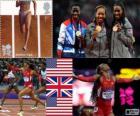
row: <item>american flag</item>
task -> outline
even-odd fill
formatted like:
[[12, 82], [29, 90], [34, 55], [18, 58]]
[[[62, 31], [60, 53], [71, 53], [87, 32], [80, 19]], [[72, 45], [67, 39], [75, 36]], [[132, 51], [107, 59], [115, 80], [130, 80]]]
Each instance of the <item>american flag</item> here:
[[73, 73], [72, 66], [72, 59], [47, 59], [47, 69], [46, 67], [47, 72], [47, 76], [46, 80], [47, 80], [46, 86], [47, 96], [47, 100], [46, 115], [49, 116], [72, 116], [72, 71]]
[[61, 77], [64, 76], [62, 77], [66, 76], [71, 77], [72, 75], [72, 59], [47, 59], [47, 77], [58, 76], [56, 77]]
[[51, 97], [47, 98], [47, 106], [46, 110], [47, 108], [46, 112], [46, 116], [72, 116], [72, 98], [68, 97], [64, 98], [65, 97]]

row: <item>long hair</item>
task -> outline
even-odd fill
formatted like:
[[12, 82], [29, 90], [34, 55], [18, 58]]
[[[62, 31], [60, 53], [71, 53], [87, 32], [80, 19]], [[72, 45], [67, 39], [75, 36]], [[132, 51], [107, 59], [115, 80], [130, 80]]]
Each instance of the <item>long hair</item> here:
[[[115, 5], [114, 3], [113, 7], [116, 6], [120, 6], [122, 10], [122, 16], [120, 18], [119, 22], [123, 24], [124, 26], [125, 22], [125, 18], [126, 14], [125, 16], [125, 10], [124, 5], [120, 2], [115, 2]], [[116, 19], [115, 21], [115, 16], [113, 14], [113, 19], [112, 26], [113, 28], [113, 24], [114, 26]]]
[[[98, 94], [97, 95], [100, 84], [100, 76], [94, 83], [94, 85], [92, 89], [91, 96], [91, 100], [92, 102], [96, 102], [96, 101]], [[99, 70], [101, 70], [100, 66], [101, 65], [97, 66], [96, 70], [96, 74], [97, 74], [101, 75], [101, 71]]]
[[109, 68], [108, 64], [105, 64], [104, 63], [100, 64], [98, 67], [97, 65], [96, 72], [96, 73], [100, 75], [100, 76], [94, 83], [94, 85], [92, 89], [91, 96], [91, 100], [92, 102], [96, 102], [96, 100], [98, 96], [98, 90], [100, 86], [100, 78], [102, 75], [102, 71], [105, 71], [110, 70], [110, 66]]
[[[110, 43], [110, 39], [108, 38], [111, 38], [111, 29], [109, 23], [108, 25], [107, 16], [107, 10], [105, 6], [103, 5], [98, 5], [95, 9], [95, 11], [96, 13], [99, 8], [103, 8], [105, 11], [106, 18], [105, 16], [103, 23], [104, 21], [105, 30], [106, 28], [106, 34], [109, 48], [110, 46], [109, 47]], [[96, 15], [94, 19], [93, 18], [93, 22], [96, 26], [97, 19], [96, 18]]]

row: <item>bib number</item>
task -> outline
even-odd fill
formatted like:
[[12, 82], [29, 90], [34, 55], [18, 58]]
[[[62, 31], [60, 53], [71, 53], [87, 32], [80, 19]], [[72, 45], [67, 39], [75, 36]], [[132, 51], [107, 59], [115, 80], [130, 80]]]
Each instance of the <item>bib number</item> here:
[[102, 92], [102, 98], [108, 100], [112, 99], [114, 91], [113, 93], [112, 89], [111, 91], [106, 91]]
[[24, 82], [29, 82], [29, 78], [28, 77], [24, 77]]

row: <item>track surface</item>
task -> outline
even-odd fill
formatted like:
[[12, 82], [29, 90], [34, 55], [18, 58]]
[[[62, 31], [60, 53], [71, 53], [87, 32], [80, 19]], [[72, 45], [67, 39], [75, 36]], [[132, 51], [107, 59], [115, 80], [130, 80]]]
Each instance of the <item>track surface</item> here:
[[[19, 24], [19, 17], [17, 16], [15, 16], [15, 22], [14, 20], [15, 26], [14, 24], [15, 32], [15, 57], [38, 57], [38, 43], [37, 22], [37, 17], [33, 16], [32, 17], [31, 27], [30, 36], [29, 40], [28, 47], [27, 51], [23, 51], [22, 49], [24, 45], [25, 40], [23, 35], [21, 34]], [[52, 38], [52, 16], [40, 16], [40, 32], [41, 52], [41, 57], [52, 57]], [[2, 38], [1, 36], [2, 45], [4, 45], [8, 44], [12, 45], [12, 16], [1, 16], [2, 24]], [[1, 55], [0, 57], [7, 57], [2, 55]], [[11, 55], [10, 57], [12, 57]]]
[[45, 56], [50, 57], [52, 57], [53, 44], [52, 35], [52, 16], [40, 16], [40, 31], [41, 35], [40, 33], [41, 37], [40, 36], [41, 40], [41, 56], [43, 57], [47, 57]]
[[[0, 42], [1, 40], [1, 45], [5, 45], [4, 46], [8, 44], [10, 44], [12, 47], [12, 30], [11, 32], [12, 28], [12, 17], [10, 16], [1, 16], [1, 36], [0, 34], [1, 38]], [[10, 56], [4, 55], [2, 51], [1, 51], [1, 56], [0, 57], [12, 57], [12, 55]], [[0, 46], [1, 49], [2, 50], [2, 46]]]
[[[17, 114], [19, 111], [18, 99], [6, 99], [5, 103], [2, 109], [1, 111], [0, 109], [0, 116], [17, 116]], [[38, 108], [39, 109], [33, 110], [32, 111], [31, 107], [34, 103], [34, 101], [30, 100], [26, 100], [24, 99], [23, 103], [24, 101], [23, 111], [24, 109], [24, 116], [45, 116], [45, 108], [43, 106], [39, 105]]]

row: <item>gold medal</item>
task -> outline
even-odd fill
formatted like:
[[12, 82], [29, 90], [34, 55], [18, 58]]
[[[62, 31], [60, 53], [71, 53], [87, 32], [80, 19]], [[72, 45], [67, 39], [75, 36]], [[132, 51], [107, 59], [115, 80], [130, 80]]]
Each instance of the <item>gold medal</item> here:
[[100, 32], [102, 30], [101, 26], [97, 25], [95, 30], [98, 32]]
[[116, 25], [113, 27], [113, 31], [116, 32], [118, 31], [118, 27]]
[[77, 31], [76, 34], [77, 37], [81, 36], [81, 31]]

